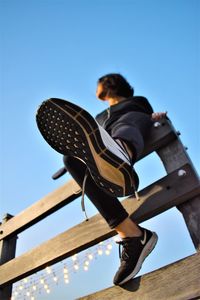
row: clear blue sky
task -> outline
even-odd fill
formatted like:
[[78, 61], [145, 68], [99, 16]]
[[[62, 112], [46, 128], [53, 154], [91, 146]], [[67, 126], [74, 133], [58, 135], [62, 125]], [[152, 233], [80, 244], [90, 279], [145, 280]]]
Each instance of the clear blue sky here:
[[[57, 181], [51, 180], [51, 175], [62, 166], [62, 157], [47, 145], [41, 136], [36, 126], [35, 117], [36, 110], [41, 101], [50, 97], [58, 97], [71, 100], [82, 106], [95, 115], [107, 106], [95, 99], [96, 82], [99, 77], [110, 72], [121, 72], [135, 88], [135, 94], [146, 96], [156, 111], [167, 111], [176, 129], [182, 132], [181, 138], [196, 168], [200, 172], [200, 125], [199, 121], [200, 109], [200, 95], [199, 91], [200, 81], [199, 35], [200, 31], [200, 4], [198, 0], [39, 0], [0, 0], [0, 28], [1, 33], [0, 48], [0, 97], [1, 101], [0, 120], [0, 164], [1, 169], [0, 186], [0, 218], [7, 212], [15, 215], [64, 183], [70, 176], [64, 177]], [[144, 225], [158, 232], [159, 240], [157, 247], [145, 263], [141, 273], [147, 272], [193, 253], [194, 249], [187, 232], [181, 215], [175, 208], [149, 221]], [[68, 286], [58, 285], [47, 298], [42, 293], [37, 300], [71, 299], [110, 286], [112, 282], [112, 278], [118, 266], [118, 250], [116, 246], [109, 257], [104, 256], [95, 261], [88, 273], [78, 272]], [[83, 217], [79, 199], [19, 236], [18, 243], [17, 256], [31, 248], [82, 221]], [[166, 174], [156, 155], [151, 155], [136, 165], [141, 181], [140, 189]], [[86, 205], [90, 216], [97, 212], [88, 200]]]

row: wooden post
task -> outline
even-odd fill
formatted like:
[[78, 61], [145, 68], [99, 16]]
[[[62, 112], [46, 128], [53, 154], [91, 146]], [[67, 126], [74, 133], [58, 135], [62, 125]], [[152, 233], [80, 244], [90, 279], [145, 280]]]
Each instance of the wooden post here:
[[[1, 265], [7, 262], [15, 257], [16, 248], [17, 236], [13, 236], [6, 239], [0, 241], [0, 265]], [[0, 289], [0, 299], [3, 300], [9, 300], [11, 299], [12, 291], [12, 284], [10, 284]], [[13, 217], [12, 215], [8, 214], [6, 214], [3, 218], [2, 224], [6, 222]]]
[[[196, 172], [191, 160], [186, 151], [186, 150], [178, 136], [181, 133], [178, 133], [176, 140], [171, 142], [170, 144], [156, 151], [157, 152], [162, 161], [167, 173], [170, 173], [179, 168], [185, 164], [185, 163], [189, 163], [192, 167], [195, 172]], [[198, 252], [200, 249], [200, 195], [199, 195], [177, 206], [184, 218], [187, 227], [194, 245]], [[184, 176], [184, 172], [180, 172], [179, 176]], [[199, 179], [197, 172], [195, 176]]]

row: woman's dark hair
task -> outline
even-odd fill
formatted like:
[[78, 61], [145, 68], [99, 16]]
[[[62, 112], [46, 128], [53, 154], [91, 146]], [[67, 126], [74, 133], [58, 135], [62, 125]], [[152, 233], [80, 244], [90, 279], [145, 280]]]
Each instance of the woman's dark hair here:
[[116, 96], [127, 97], [125, 98], [130, 97], [134, 95], [134, 90], [123, 76], [119, 74], [115, 73], [111, 73], [101, 77], [98, 81], [98, 85], [99, 83], [102, 85], [103, 89], [100, 95], [99, 94], [99, 98], [103, 100], [105, 96], [114, 97]]

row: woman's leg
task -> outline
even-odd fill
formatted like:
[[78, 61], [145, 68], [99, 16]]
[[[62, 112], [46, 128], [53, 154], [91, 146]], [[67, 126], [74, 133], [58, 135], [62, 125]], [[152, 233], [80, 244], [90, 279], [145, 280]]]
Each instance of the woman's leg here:
[[[86, 183], [85, 192], [88, 197], [92, 202], [98, 210], [99, 212], [106, 221], [111, 229], [115, 229], [122, 238], [127, 237], [138, 236], [142, 234], [138, 226], [130, 219], [128, 214], [118, 199], [114, 197], [110, 196], [100, 189], [93, 180], [90, 174], [88, 175]], [[64, 162], [68, 170], [77, 183], [81, 186], [83, 182], [87, 166], [83, 162], [78, 159], [74, 157], [65, 157]]]
[[[129, 218], [128, 214], [118, 199], [108, 195], [96, 185], [90, 174], [87, 178], [85, 189], [86, 194], [96, 207], [101, 215], [104, 217], [111, 229], [115, 229], [122, 239], [121, 244], [123, 245], [123, 249], [121, 257], [121, 264], [113, 279], [114, 285], [122, 285], [136, 275], [140, 269], [144, 260], [154, 247], [157, 241], [157, 235], [149, 230], [139, 227]], [[87, 166], [81, 161], [74, 157], [66, 157], [64, 161], [68, 170], [80, 186], [82, 186]]]

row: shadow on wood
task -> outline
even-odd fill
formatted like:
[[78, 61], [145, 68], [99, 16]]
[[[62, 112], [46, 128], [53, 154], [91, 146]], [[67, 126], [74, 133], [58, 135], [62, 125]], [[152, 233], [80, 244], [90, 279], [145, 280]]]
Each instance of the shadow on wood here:
[[121, 287], [117, 286], [111, 287], [106, 289], [84, 297], [79, 298], [79, 300], [114, 300], [112, 299], [121, 300], [182, 300], [189, 300], [200, 299], [200, 253], [198, 253], [183, 259], [152, 272], [136, 278], [130, 281]]

